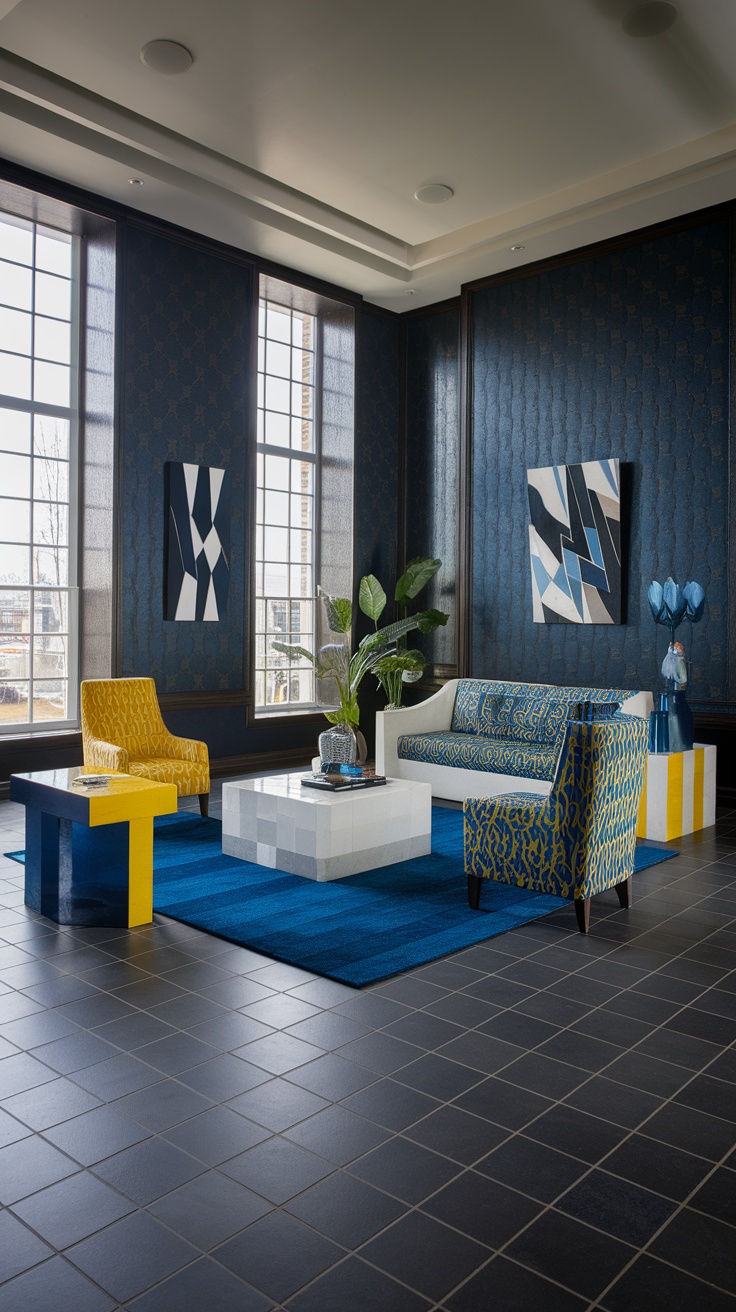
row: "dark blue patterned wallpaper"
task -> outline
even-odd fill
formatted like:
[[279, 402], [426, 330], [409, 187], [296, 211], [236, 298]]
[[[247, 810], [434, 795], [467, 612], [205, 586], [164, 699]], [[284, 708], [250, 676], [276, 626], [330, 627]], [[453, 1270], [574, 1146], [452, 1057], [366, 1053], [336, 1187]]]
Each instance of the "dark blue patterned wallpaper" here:
[[408, 321], [406, 326], [407, 446], [407, 559], [421, 554], [442, 559], [442, 568], [417, 601], [422, 607], [433, 606], [449, 614], [448, 624], [420, 642], [431, 663], [456, 664], [457, 610], [456, 588], [457, 554], [459, 399], [459, 305]]
[[356, 588], [363, 574], [374, 573], [388, 591], [396, 578], [398, 509], [397, 476], [399, 453], [399, 320], [363, 305], [359, 313], [356, 362], [356, 423], [354, 469], [354, 579]]
[[[706, 614], [700, 625], [679, 631], [693, 662], [689, 692], [694, 699], [727, 700], [728, 422], [728, 224], [719, 220], [508, 283], [481, 289], [472, 294], [472, 432], [473, 482], [472, 674], [559, 683], [657, 688], [666, 632], [654, 625], [645, 596], [649, 581], [672, 575], [682, 583], [693, 577], [707, 588]], [[527, 468], [610, 457], [629, 463], [628, 614], [624, 626], [533, 625], [528, 546]]]
[[[382, 622], [392, 617], [392, 599], [397, 570], [398, 538], [398, 485], [400, 394], [399, 371], [399, 319], [365, 304], [360, 309], [357, 326], [354, 476], [354, 584], [356, 593], [362, 576], [371, 572], [381, 581], [390, 599]], [[386, 700], [373, 675], [364, 680], [360, 694], [361, 728], [367, 738], [369, 754], [374, 752], [375, 711], [383, 707]], [[355, 635], [359, 640], [372, 626], [356, 607]]]
[[[160, 692], [239, 690], [244, 687], [244, 484], [246, 452], [248, 338], [252, 291], [252, 269], [170, 235], [159, 234], [131, 223], [126, 226], [124, 297], [124, 354], [121, 439], [122, 449], [122, 675], [154, 675]], [[223, 622], [185, 622], [163, 621], [163, 466], [171, 460], [221, 467], [232, 472], [231, 571], [227, 611]]]

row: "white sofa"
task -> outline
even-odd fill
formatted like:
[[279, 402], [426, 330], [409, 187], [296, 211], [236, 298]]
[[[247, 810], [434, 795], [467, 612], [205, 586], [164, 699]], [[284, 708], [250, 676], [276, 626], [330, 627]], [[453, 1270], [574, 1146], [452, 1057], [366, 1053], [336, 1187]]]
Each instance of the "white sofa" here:
[[[492, 683], [494, 687], [506, 687], [515, 693], [528, 688], [530, 697], [549, 694], [550, 699], [556, 700], [578, 695], [581, 700], [594, 700], [596, 692], [611, 695], [611, 690], [558, 688], [553, 685], [523, 684], [483, 680], [469, 681], [454, 679], [447, 682], [437, 693], [418, 705], [397, 710], [378, 712], [376, 716], [376, 772], [390, 777], [431, 783], [433, 796], [444, 799], [462, 801], [468, 797], [486, 797], [509, 792], [525, 792], [548, 795], [553, 779], [531, 778], [490, 769], [468, 768], [400, 757], [397, 748], [398, 740], [405, 735], [443, 733], [452, 732], [456, 695], [459, 682]], [[647, 718], [653, 706], [652, 694], [648, 692], [622, 693], [620, 710], [624, 713]]]

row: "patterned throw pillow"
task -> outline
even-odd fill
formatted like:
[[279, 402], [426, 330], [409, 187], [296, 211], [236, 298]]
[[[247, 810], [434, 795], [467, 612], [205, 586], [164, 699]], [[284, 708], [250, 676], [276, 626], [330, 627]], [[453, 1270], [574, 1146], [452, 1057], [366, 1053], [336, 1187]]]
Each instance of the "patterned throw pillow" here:
[[458, 683], [451, 727], [451, 731], [464, 733], [475, 734], [483, 732], [480, 727], [480, 712], [487, 695], [488, 686], [486, 682], [480, 680], [466, 679], [461, 679]]
[[[459, 679], [450, 731], [492, 737], [500, 737], [521, 742], [556, 744], [562, 727], [570, 719], [589, 718], [602, 719], [618, 712], [620, 701], [634, 694], [628, 691], [564, 687], [552, 688], [546, 686], [477, 679]], [[589, 704], [595, 707], [594, 714], [584, 710]]]
[[547, 698], [500, 694], [487, 696], [481, 709], [479, 732], [485, 736], [502, 738], [521, 743], [530, 743], [551, 745], [556, 742], [560, 729], [571, 717], [571, 710], [576, 704]]

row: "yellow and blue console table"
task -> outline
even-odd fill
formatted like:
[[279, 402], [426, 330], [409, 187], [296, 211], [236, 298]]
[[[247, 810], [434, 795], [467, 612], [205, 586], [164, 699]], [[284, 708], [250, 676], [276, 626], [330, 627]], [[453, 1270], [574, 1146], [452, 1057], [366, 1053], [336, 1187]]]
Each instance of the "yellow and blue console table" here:
[[151, 922], [153, 881], [153, 817], [177, 811], [177, 786], [110, 772], [110, 783], [92, 793], [72, 781], [88, 771], [78, 768], [11, 775], [10, 798], [26, 806], [25, 902], [32, 909], [61, 924], [103, 927], [131, 927]]
[[638, 815], [637, 834], [639, 838], [665, 842], [697, 831], [715, 824], [716, 776], [716, 746], [695, 744], [688, 752], [649, 753]]

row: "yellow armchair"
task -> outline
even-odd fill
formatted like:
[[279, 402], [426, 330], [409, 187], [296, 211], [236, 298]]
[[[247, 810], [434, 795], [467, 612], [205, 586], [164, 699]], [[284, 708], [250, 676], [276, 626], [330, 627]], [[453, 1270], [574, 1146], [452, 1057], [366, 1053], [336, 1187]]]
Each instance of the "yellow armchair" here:
[[114, 770], [176, 785], [178, 796], [199, 795], [201, 815], [207, 816], [210, 785], [208, 749], [205, 743], [175, 736], [167, 730], [161, 715], [154, 680], [150, 678], [123, 678], [119, 679], [82, 681], [81, 686], [81, 717], [84, 766], [102, 770]]

